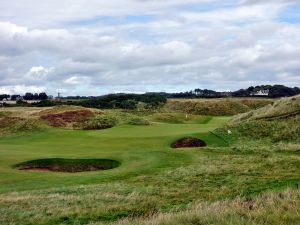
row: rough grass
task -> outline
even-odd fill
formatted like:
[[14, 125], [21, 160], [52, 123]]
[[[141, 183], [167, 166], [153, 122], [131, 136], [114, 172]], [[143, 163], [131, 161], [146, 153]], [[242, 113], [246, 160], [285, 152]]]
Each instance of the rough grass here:
[[8, 111], [0, 111], [0, 118], [6, 117], [10, 115], [11, 113]]
[[113, 127], [119, 124], [142, 125], [149, 125], [150, 123], [143, 115], [139, 116], [129, 112], [123, 112], [119, 110], [109, 110], [87, 109], [82, 107], [72, 106], [53, 106], [55, 107], [37, 108], [32, 107], [28, 108], [23, 108], [19, 107], [0, 109], [0, 136], [16, 134], [20, 135], [31, 132], [38, 131], [51, 127], [55, 127], [73, 129], [92, 130], [105, 129]]
[[233, 135], [239, 136], [243, 136], [248, 138], [261, 139], [263, 138], [270, 139], [275, 142], [286, 141], [290, 141], [295, 142], [300, 141], [300, 116], [284, 120], [264, 121], [266, 120], [254, 121], [248, 121], [244, 123], [241, 123], [237, 125], [232, 129], [234, 133]]
[[[167, 212], [178, 211], [178, 216], [183, 215], [182, 219], [175, 216], [168, 224], [184, 221], [186, 210], [191, 209], [200, 202], [204, 202], [203, 207], [208, 206], [239, 197], [252, 199], [264, 192], [270, 190], [280, 191], [288, 187], [295, 187], [300, 179], [299, 146], [279, 144], [275, 146], [269, 146], [265, 143], [248, 142], [230, 147], [222, 147], [222, 145], [187, 151], [173, 151], [169, 146], [173, 139], [177, 139], [177, 135], [167, 135], [174, 130], [174, 124], [168, 124], [170, 130], [163, 136], [158, 136], [153, 130], [148, 133], [140, 131], [149, 128], [156, 128], [156, 132], [161, 130], [161, 124], [147, 127], [132, 126], [124, 128], [118, 127], [107, 130], [94, 132], [72, 131], [65, 130], [57, 133], [40, 134], [35, 136], [0, 140], [0, 180], [1, 184], [0, 189], [0, 224], [86, 224], [90, 223], [107, 224], [114, 224], [123, 219], [134, 219], [133, 225], [140, 220], [147, 222], [150, 216], [150, 223], [153, 215], [164, 216]], [[62, 175], [49, 173], [26, 173], [14, 170], [9, 166], [25, 159], [47, 157], [45, 156], [70, 157], [96, 157], [116, 159], [122, 163], [120, 167], [113, 170], [79, 174]], [[216, 141], [215, 137], [197, 133], [193, 135], [203, 138], [211, 146]], [[292, 216], [293, 211], [287, 210], [284, 215], [296, 220], [298, 215]], [[229, 208], [228, 215], [232, 214], [237, 218], [241, 217]], [[194, 224], [200, 221], [205, 221], [201, 214], [195, 220]], [[213, 213], [218, 211], [211, 211], [209, 222], [214, 223]], [[142, 135], [138, 137], [132, 136], [134, 132]], [[210, 124], [198, 125], [200, 129]], [[187, 131], [181, 131], [183, 136]]]
[[161, 110], [163, 112], [180, 112], [199, 115], [222, 116], [229, 115], [227, 116], [235, 115], [239, 113], [242, 113], [265, 106], [273, 102], [273, 100], [263, 99], [205, 99], [189, 99], [185, 100], [168, 100], [168, 101]]
[[80, 122], [82, 122], [87, 119], [92, 115], [102, 113], [98, 110], [91, 110], [80, 107], [66, 106], [57, 106], [55, 107], [40, 108], [32, 107], [20, 107], [6, 108], [0, 109], [0, 136], [29, 134], [33, 132], [45, 130], [51, 126], [58, 127], [64, 127], [73, 128], [73, 124]]
[[273, 118], [274, 119], [287, 118], [290, 116], [300, 115], [300, 95], [297, 96], [292, 97], [288, 98], [285, 98], [278, 100], [273, 103], [259, 109], [255, 110], [233, 117], [230, 123], [233, 124], [251, 120], [269, 120]]
[[2, 117], [4, 118], [0, 118], [0, 136], [3, 136], [12, 134], [16, 134], [20, 135], [25, 134], [31, 132], [35, 132], [40, 131], [47, 128], [47, 124], [38, 119], [33, 118], [29, 118], [9, 117]]
[[[285, 141], [297, 142], [300, 141], [300, 96], [294, 96], [296, 97], [286, 98], [277, 101], [272, 104], [256, 110], [233, 117], [228, 123], [226, 127], [222, 130], [217, 131], [223, 138], [228, 139], [236, 140], [242, 137], [250, 138], [255, 139], [269, 139], [274, 142]], [[231, 130], [231, 134], [226, 133], [227, 130]]]
[[[76, 106], [58, 106], [42, 108], [30, 107], [25, 108], [19, 107], [8, 108], [0, 109], [0, 116], [2, 127], [0, 124], [0, 136], [4, 135], [29, 133], [34, 131], [38, 131], [47, 128], [45, 120], [49, 126], [73, 129], [93, 130], [110, 128], [115, 126], [124, 124], [135, 125], [149, 125], [152, 123], [190, 124], [203, 124], [207, 123], [212, 119], [212, 115], [232, 115], [241, 112], [245, 112], [251, 109], [260, 107], [270, 102], [270, 100], [248, 99], [219, 99], [217, 100], [169, 100], [167, 104], [161, 109], [161, 112], [140, 112], [116, 110], [108, 110], [88, 109]], [[195, 114], [202, 114], [200, 115], [193, 115]]]
[[[299, 191], [294, 189], [300, 184], [299, 143], [287, 143], [281, 142], [274, 144], [268, 140], [268, 136], [260, 140], [250, 138], [234, 130], [230, 137], [227, 133], [221, 138], [209, 132], [223, 125], [229, 119], [225, 117], [212, 117], [207, 121], [201, 120], [208, 117], [195, 116], [189, 121], [181, 120], [185, 118], [185, 113], [178, 113], [175, 123], [173, 114], [162, 121], [154, 120], [162, 115], [136, 115], [121, 111], [103, 111], [99, 115], [115, 117], [119, 124], [113, 128], [99, 131], [85, 131], [61, 129], [50, 129], [24, 136], [10, 136], [0, 138], [0, 224], [119, 224], [237, 224], [296, 224], [299, 220]], [[41, 158], [108, 158], [120, 161], [122, 165], [112, 170], [79, 173], [75, 174], [25, 172], [12, 168], [13, 164]], [[207, 147], [194, 149], [173, 151], [170, 146], [174, 141], [186, 136], [199, 138], [207, 143]], [[151, 126], [136, 126], [128, 125], [129, 121], [136, 118], [153, 118]], [[245, 131], [252, 132], [262, 130], [271, 122], [266, 120], [267, 125], [261, 123], [259, 128], [246, 127], [245, 122], [255, 122], [255, 120], [241, 122]], [[231, 137], [235, 137], [237, 141], [228, 146]], [[26, 111], [27, 115], [31, 115], [37, 111]], [[284, 118], [284, 122], [296, 117]], [[298, 121], [292, 121], [286, 126], [294, 124]], [[283, 192], [287, 188], [291, 188]]]
[[82, 121], [75, 123], [73, 127], [77, 129], [88, 130], [96, 130], [105, 129], [113, 127], [118, 124], [118, 122], [117, 118], [107, 115], [96, 115], [94, 116], [89, 118], [83, 121]]
[[[292, 224], [296, 225], [299, 224], [300, 218], [300, 190], [293, 190], [289, 189], [278, 193], [271, 192], [252, 198], [237, 198], [232, 200], [220, 201], [213, 203], [204, 202], [192, 205], [186, 210], [181, 211], [179, 210], [174, 210], [173, 212], [156, 214], [144, 219], [132, 220], [128, 219], [119, 222], [118, 225], [183, 225], [181, 224], [190, 225], [209, 225], [213, 224], [224, 225], [234, 225], [239, 224], [243, 225], [264, 224], [279, 224], [283, 225]], [[96, 225], [101, 223], [90, 223], [90, 225]]]
[[93, 112], [89, 110], [85, 109], [84, 110], [68, 111], [60, 113], [54, 113], [56, 114], [51, 113], [41, 116], [41, 120], [42, 119], [48, 122], [51, 126], [56, 127], [66, 127], [70, 124], [77, 123], [81, 123], [86, 121], [90, 118], [94, 116]]

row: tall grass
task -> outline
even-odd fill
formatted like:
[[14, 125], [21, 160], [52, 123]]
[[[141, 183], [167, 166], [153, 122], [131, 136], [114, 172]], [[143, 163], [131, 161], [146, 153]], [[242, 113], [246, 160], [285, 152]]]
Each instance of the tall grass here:
[[[290, 189], [279, 193], [269, 193], [252, 198], [237, 198], [233, 200], [220, 201], [213, 203], [206, 202], [192, 205], [186, 210], [182, 211], [175, 211], [168, 213], [155, 214], [145, 218], [132, 220], [128, 219], [119, 222], [118, 225], [199, 225], [210, 225], [214, 224], [223, 225], [246, 225], [263, 224], [298, 225], [300, 220], [300, 190], [295, 190]], [[97, 225], [101, 223], [90, 223], [90, 225]]]
[[[259, 109], [251, 111], [247, 113], [241, 114], [234, 117], [229, 121], [227, 126], [219, 132], [224, 134], [223, 135], [224, 138], [232, 138], [238, 139], [242, 137], [258, 139], [263, 139], [265, 138], [275, 142], [284, 141], [291, 141], [296, 142], [300, 141], [300, 96], [294, 96], [296, 97], [287, 98], [279, 100], [271, 104]], [[231, 130], [232, 134], [226, 134], [226, 130]]]
[[273, 102], [272, 100], [252, 99], [219, 99], [217, 100], [213, 99], [205, 100], [201, 99], [197, 100], [193, 99], [189, 100], [169, 100], [161, 110], [163, 112], [182, 112], [192, 114], [200, 115], [221, 116], [230, 116], [250, 111], [251, 110], [260, 108]]

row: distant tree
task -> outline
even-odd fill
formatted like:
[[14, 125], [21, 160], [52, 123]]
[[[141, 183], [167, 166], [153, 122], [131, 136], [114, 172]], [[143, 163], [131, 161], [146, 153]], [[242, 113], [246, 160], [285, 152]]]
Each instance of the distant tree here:
[[121, 104], [121, 108], [126, 109], [127, 109], [131, 110], [136, 109], [138, 102], [135, 100], [129, 99], [127, 100], [126, 100], [122, 102], [121, 102], [120, 106]]
[[47, 107], [51, 106], [60, 105], [60, 102], [58, 101], [42, 100], [42, 101], [30, 104], [33, 106], [42, 107]]
[[164, 95], [156, 94], [144, 94], [140, 95], [136, 94], [109, 94], [111, 95], [107, 95], [95, 98], [92, 98], [85, 100], [75, 102], [74, 104], [86, 107], [97, 108], [111, 108], [132, 109], [136, 109], [139, 102], [140, 103], [144, 103], [147, 108], [153, 108], [157, 107], [161, 104], [164, 104], [167, 100], [165, 96]]
[[253, 92], [255, 88], [255, 87], [252, 86], [247, 89], [249, 92]]
[[48, 98], [47, 94], [44, 92], [40, 93], [39, 94], [38, 99], [41, 100], [47, 100]]
[[296, 95], [300, 93], [299, 88], [291, 88], [281, 85], [274, 85], [274, 86], [270, 88], [270, 96], [275, 98], [278, 97], [288, 97]]
[[247, 89], [241, 89], [239, 90], [234, 92], [231, 94], [235, 97], [249, 97], [250, 95], [250, 91]]
[[6, 94], [1, 94], [0, 97], [0, 101], [2, 101], [2, 100], [10, 98], [10, 95]]
[[31, 93], [26, 93], [23, 98], [25, 99], [23, 100], [34, 100], [34, 95]]
[[275, 98], [284, 97], [288, 97], [300, 94], [300, 89], [296, 87], [294, 88], [287, 87], [283, 85], [260, 85], [262, 86], [258, 86], [252, 87], [252, 86], [247, 89], [241, 89], [237, 91], [233, 92], [233, 96], [236, 97], [247, 97], [251, 96], [251, 92], [257, 92], [265, 90], [269, 90], [269, 94], [268, 97]]
[[34, 95], [34, 99], [32, 100], [39, 100], [39, 96], [36, 92]]
[[11, 100], [15, 101], [20, 98], [22, 97], [19, 95], [11, 95]]

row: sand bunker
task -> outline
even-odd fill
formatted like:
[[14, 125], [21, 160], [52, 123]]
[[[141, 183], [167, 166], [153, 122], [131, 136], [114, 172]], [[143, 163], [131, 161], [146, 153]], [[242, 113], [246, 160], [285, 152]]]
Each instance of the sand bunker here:
[[66, 172], [71, 173], [102, 170], [107, 170], [115, 168], [121, 164], [117, 161], [108, 159], [70, 159], [54, 158], [52, 159], [42, 159], [29, 161], [15, 165], [15, 168], [22, 170], [36, 172]]
[[190, 148], [201, 147], [205, 147], [207, 144], [203, 141], [197, 138], [191, 137], [187, 137], [183, 138], [171, 144], [171, 147], [174, 148]]

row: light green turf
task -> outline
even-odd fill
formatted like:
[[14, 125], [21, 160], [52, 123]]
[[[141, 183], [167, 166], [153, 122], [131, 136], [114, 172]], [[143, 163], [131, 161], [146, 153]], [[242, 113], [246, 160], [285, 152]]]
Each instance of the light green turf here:
[[[140, 126], [122, 125], [109, 129], [97, 131], [77, 131], [58, 129], [52, 129], [31, 135], [23, 136], [0, 138], [0, 192], [34, 189], [68, 185], [96, 183], [108, 180], [121, 179], [127, 178], [142, 173], [148, 173], [161, 170], [167, 167], [177, 167], [192, 160], [191, 153], [187, 152], [171, 150], [169, 146], [171, 142], [180, 137], [187, 135], [192, 135], [200, 137], [209, 144], [215, 146], [225, 144], [214, 135], [208, 133], [227, 121], [228, 117], [215, 117], [207, 124], [154, 124], [150, 126]], [[19, 171], [11, 167], [15, 164], [29, 160], [45, 158], [105, 158], [118, 160], [122, 163], [120, 167], [112, 170], [84, 173], [73, 174], [59, 173], [43, 173]]]

